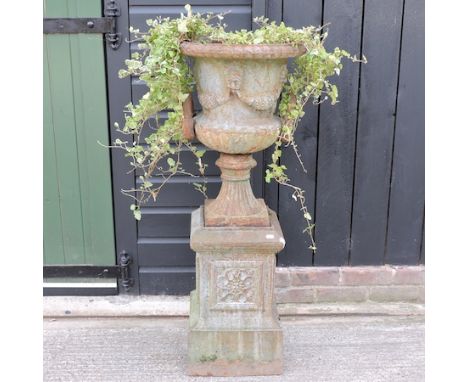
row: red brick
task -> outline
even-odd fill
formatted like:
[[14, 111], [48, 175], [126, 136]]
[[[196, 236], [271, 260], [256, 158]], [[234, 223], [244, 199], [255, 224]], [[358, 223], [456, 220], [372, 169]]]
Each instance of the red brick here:
[[422, 300], [424, 287], [419, 286], [405, 285], [394, 285], [392, 286], [376, 286], [370, 287], [369, 296], [369, 300], [379, 302], [423, 302]]
[[425, 279], [425, 266], [394, 266], [393, 269], [394, 269], [393, 284], [398, 285], [424, 285]]
[[290, 278], [290, 274], [288, 268], [276, 268], [275, 281], [275, 286], [278, 288], [285, 287], [289, 287], [291, 284]]
[[386, 266], [382, 266], [376, 267], [371, 266], [367, 267], [341, 267], [341, 275], [340, 284], [353, 286], [360, 285], [388, 285], [392, 283], [393, 275], [393, 271], [391, 267]]
[[276, 299], [278, 303], [311, 303], [315, 301], [315, 293], [313, 289], [290, 288], [292, 289], [280, 289], [276, 291]]
[[366, 287], [336, 287], [316, 287], [316, 302], [362, 302], [367, 300], [367, 294], [368, 292]]
[[323, 285], [338, 285], [340, 276], [339, 273], [339, 269], [336, 267], [302, 267], [300, 268], [290, 268], [291, 285], [296, 286]]

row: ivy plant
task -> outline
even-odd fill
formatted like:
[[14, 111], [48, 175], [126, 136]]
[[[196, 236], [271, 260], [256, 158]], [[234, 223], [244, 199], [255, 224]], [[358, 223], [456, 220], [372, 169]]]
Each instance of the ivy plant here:
[[[190, 5], [185, 5], [187, 13], [175, 19], [159, 18], [147, 20], [148, 32], [130, 28], [134, 43], [138, 44], [139, 51], [132, 54], [131, 59], [125, 60], [126, 68], [119, 71], [119, 77], [134, 76], [145, 82], [149, 90], [136, 104], [128, 104], [124, 110], [125, 124], [121, 128], [116, 122], [115, 127], [128, 136], [127, 140], [116, 139], [113, 146], [125, 150], [131, 165], [139, 176], [137, 189], [122, 191], [136, 201], [130, 206], [136, 219], [141, 219], [140, 206], [150, 199], [156, 200], [162, 188], [170, 178], [177, 174], [183, 174], [203, 178], [206, 166], [203, 162], [204, 151], [199, 149], [183, 136], [183, 103], [195, 89], [195, 80], [186, 59], [181, 52], [180, 43], [187, 41], [208, 44], [212, 43], [233, 44], [288, 44], [306, 47], [306, 53], [294, 59], [292, 71], [288, 75], [277, 110], [283, 123], [264, 177], [266, 182], [274, 181], [292, 189], [292, 198], [299, 203], [306, 225], [305, 231], [311, 239], [310, 249], [315, 250], [312, 219], [305, 202], [305, 191], [291, 183], [286, 173], [287, 168], [280, 160], [283, 146], [291, 146], [295, 152], [301, 166], [305, 171], [294, 137], [299, 121], [303, 117], [305, 104], [310, 101], [316, 104], [329, 100], [334, 105], [338, 99], [338, 88], [330, 82], [330, 78], [341, 73], [343, 58], [359, 61], [340, 47], [328, 52], [323, 45], [328, 33], [323, 27], [310, 26], [296, 29], [287, 26], [282, 22], [278, 24], [263, 17], [254, 19], [258, 27], [253, 31], [243, 29], [235, 32], [228, 32], [223, 22], [224, 14], [193, 14]], [[200, 174], [189, 173], [183, 167], [179, 154], [184, 150], [193, 153]], [[195, 184], [196, 189], [206, 195], [206, 186], [201, 182]], [[151, 181], [157, 173], [159, 180], [156, 184]]]

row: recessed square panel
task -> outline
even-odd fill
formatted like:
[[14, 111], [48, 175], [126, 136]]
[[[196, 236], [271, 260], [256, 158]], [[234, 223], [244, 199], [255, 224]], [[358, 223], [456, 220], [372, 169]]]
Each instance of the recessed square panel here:
[[249, 310], [257, 310], [262, 308], [262, 295], [263, 291], [262, 282], [262, 261], [244, 261], [235, 260], [231, 261], [211, 261], [210, 303], [211, 309], [234, 310], [242, 309]]

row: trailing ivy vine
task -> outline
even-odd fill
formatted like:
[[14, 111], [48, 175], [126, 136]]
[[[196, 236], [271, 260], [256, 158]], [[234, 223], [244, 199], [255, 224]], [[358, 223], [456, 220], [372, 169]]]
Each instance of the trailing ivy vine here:
[[[131, 59], [125, 60], [126, 68], [119, 71], [119, 77], [134, 76], [145, 82], [149, 89], [136, 105], [128, 104], [125, 109], [125, 124], [122, 128], [116, 123], [115, 128], [129, 136], [128, 140], [115, 139], [114, 146], [125, 150], [132, 166], [139, 175], [137, 189], [122, 191], [136, 201], [131, 206], [136, 220], [141, 218], [140, 206], [150, 199], [156, 200], [162, 188], [173, 175], [184, 174], [202, 178], [206, 167], [202, 160], [204, 152], [185, 139], [182, 132], [183, 103], [195, 88], [194, 77], [180, 48], [181, 41], [193, 41], [201, 43], [244, 44], [281, 44], [304, 45], [307, 53], [294, 59], [294, 68], [288, 75], [279, 103], [278, 112], [282, 122], [280, 134], [275, 144], [271, 162], [266, 170], [265, 181], [269, 183], [273, 180], [292, 189], [292, 198], [299, 203], [306, 223], [305, 233], [311, 238], [310, 249], [315, 250], [312, 219], [305, 202], [305, 191], [291, 183], [286, 173], [287, 168], [280, 161], [283, 146], [291, 146], [295, 152], [301, 166], [305, 170], [293, 136], [302, 117], [305, 104], [310, 101], [317, 104], [328, 99], [335, 105], [338, 97], [338, 88], [329, 81], [330, 77], [340, 74], [343, 58], [359, 61], [338, 47], [329, 53], [323, 45], [328, 32], [322, 28], [310, 26], [298, 29], [289, 28], [282, 22], [278, 24], [263, 17], [255, 19], [259, 27], [253, 31], [243, 30], [228, 33], [223, 22], [224, 14], [193, 14], [190, 5], [186, 5], [186, 13], [175, 19], [159, 18], [146, 21], [150, 29], [146, 32], [129, 28], [140, 51], [132, 54]], [[184, 149], [193, 153], [200, 175], [191, 174], [185, 170], [180, 159], [180, 154]], [[205, 194], [206, 186], [201, 183], [195, 183], [196, 189]], [[160, 175], [157, 185], [150, 180], [155, 174]], [[161, 123], [162, 116], [166, 120]]]

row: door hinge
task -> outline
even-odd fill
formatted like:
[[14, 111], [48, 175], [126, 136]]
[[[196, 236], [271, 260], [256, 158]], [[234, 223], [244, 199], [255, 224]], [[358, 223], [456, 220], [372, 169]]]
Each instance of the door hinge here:
[[43, 278], [115, 278], [119, 279], [124, 290], [128, 292], [134, 284], [134, 279], [130, 277], [130, 266], [132, 263], [132, 257], [124, 251], [119, 254], [118, 263], [117, 265], [106, 266], [96, 265], [43, 265]]
[[113, 30], [110, 32], [105, 34], [105, 38], [109, 46], [114, 50], [119, 49], [121, 42], [121, 33], [117, 33], [117, 22], [116, 18], [120, 16], [120, 9], [118, 4], [116, 0], [107, 0], [106, 5], [104, 11], [104, 15], [108, 18], [113, 19]]
[[43, 34], [67, 34], [90, 33], [95, 33], [104, 34], [107, 44], [114, 50], [118, 49], [121, 43], [121, 33], [117, 33], [117, 22], [116, 18], [120, 16], [120, 9], [116, 0], [107, 0], [104, 10], [104, 17], [96, 18], [43, 18]]
[[132, 259], [130, 255], [124, 251], [122, 251], [119, 257], [120, 275], [121, 284], [124, 289], [127, 293], [134, 284], [134, 279], [130, 277], [130, 266], [132, 263]]

